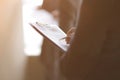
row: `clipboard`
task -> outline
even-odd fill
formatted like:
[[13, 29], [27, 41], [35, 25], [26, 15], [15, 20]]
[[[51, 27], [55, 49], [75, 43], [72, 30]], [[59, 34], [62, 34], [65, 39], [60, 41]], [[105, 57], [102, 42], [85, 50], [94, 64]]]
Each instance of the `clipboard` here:
[[51, 42], [61, 50], [64, 52], [66, 52], [69, 46], [69, 44], [67, 44], [64, 38], [66, 37], [66, 35], [64, 31], [63, 32], [61, 28], [60, 30], [60, 27], [56, 25], [48, 24], [46, 24], [38, 22], [34, 22], [29, 24], [39, 33], [45, 38], [49, 40]]

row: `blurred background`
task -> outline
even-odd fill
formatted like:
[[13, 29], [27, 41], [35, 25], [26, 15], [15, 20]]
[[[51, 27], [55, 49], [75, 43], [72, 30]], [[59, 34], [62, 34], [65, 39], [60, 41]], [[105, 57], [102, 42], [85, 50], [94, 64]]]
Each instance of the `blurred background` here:
[[44, 67], [41, 63], [39, 58], [41, 53], [41, 48], [43, 40], [43, 37], [34, 30], [29, 24], [30, 22], [35, 21], [39, 21], [47, 23], [58, 24], [57, 20], [56, 20], [50, 12], [51, 11], [46, 10], [43, 8], [41, 8], [42, 4], [43, 4], [44, 0], [0, 0], [0, 80], [45, 80], [46, 69]]

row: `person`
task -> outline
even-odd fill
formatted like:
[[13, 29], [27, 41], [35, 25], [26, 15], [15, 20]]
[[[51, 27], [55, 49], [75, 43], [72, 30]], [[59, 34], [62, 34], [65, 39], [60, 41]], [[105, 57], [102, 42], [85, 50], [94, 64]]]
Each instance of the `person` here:
[[[60, 1], [59, 6], [59, 25], [62, 30], [68, 35], [70, 36], [68, 32], [69, 30], [69, 29], [73, 28], [74, 29], [76, 27], [77, 23], [77, 18], [79, 15], [79, 9], [78, 11], [79, 7], [77, 7], [81, 4], [79, 2], [82, 0], [60, 0], [59, 3]], [[61, 74], [61, 70], [57, 70], [58, 72], [57, 71], [58, 75], [59, 75], [57, 80], [64, 80], [64, 76]], [[57, 54], [59, 54], [58, 61], [63, 55], [64, 57], [64, 52], [60, 51], [58, 51]], [[69, 44], [69, 40], [70, 42], [69, 37], [67, 37], [66, 40], [68, 43], [66, 44]], [[57, 69], [61, 68], [60, 67], [60, 63], [57, 64]], [[71, 33], [71, 30], [70, 31]]]
[[72, 41], [71, 40], [70, 46], [64, 57], [60, 60], [60, 65], [62, 73], [66, 78], [66, 80], [120, 80], [120, 37], [120, 0], [83, 0], [82, 3], [82, 5], [80, 9], [80, 14], [77, 28], [75, 32], [75, 34]]
[[[61, 55], [64, 53], [59, 50], [51, 43], [46, 39], [44, 39], [42, 47], [42, 51], [41, 53], [40, 60], [45, 67], [46, 71], [46, 76], [45, 74], [46, 79], [44, 80], [56, 80], [55, 77], [56, 73], [55, 75], [56, 72], [54, 71], [57, 71], [57, 73], [59, 76], [58, 75], [59, 80], [61, 80], [60, 78], [61, 76], [59, 74], [59, 70], [54, 69], [57, 67], [54, 67], [59, 65], [59, 63], [56, 64], [56, 60], [57, 62], [61, 56]], [[59, 23], [60, 29], [61, 27], [63, 31], [66, 32], [67, 32], [70, 27], [74, 26], [75, 22], [74, 19], [75, 21], [75, 16], [77, 13], [77, 6], [76, 6], [78, 2], [77, 1], [79, 0], [74, 1], [76, 0], [59, 0], [59, 4], [58, 2], [59, 6], [58, 8], [59, 14]], [[45, 4], [46, 3], [42, 4], [45, 5]], [[72, 1], [72, 5], [71, 3]], [[70, 13], [71, 12], [73, 13]]]
[[[40, 58], [41, 63], [42, 63], [46, 70], [46, 73], [45, 78], [46, 76], [45, 80], [54, 80], [54, 66], [55, 54], [54, 56], [55, 51], [55, 47], [51, 42], [50, 44], [49, 40], [45, 39], [43, 41], [41, 53]], [[43, 3], [42, 7], [39, 8], [42, 9], [43, 9], [50, 13], [52, 15], [53, 15], [54, 18], [57, 18], [57, 15], [60, 13], [57, 12], [59, 4], [59, 0], [44, 0]]]

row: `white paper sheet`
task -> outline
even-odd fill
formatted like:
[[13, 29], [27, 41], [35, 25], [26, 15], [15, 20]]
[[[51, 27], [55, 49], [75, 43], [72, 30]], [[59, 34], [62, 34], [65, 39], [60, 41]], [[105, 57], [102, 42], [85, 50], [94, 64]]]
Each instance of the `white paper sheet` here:
[[65, 39], [62, 39], [66, 37], [66, 34], [56, 25], [45, 24], [37, 22], [33, 22], [35, 23], [31, 23], [31, 26], [41, 34], [41, 35], [49, 40], [59, 48], [63, 51], [66, 52], [69, 45], [69, 44], [66, 43]]

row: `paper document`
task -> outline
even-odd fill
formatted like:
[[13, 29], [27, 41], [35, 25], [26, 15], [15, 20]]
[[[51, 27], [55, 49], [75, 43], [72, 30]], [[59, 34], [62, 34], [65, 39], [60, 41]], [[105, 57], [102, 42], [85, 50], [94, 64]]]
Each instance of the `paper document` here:
[[63, 51], [66, 52], [69, 46], [70, 45], [66, 43], [65, 39], [62, 39], [66, 37], [66, 34], [61, 30], [63, 29], [61, 29], [56, 25], [45, 24], [37, 22], [33, 23], [30, 23], [31, 26], [45, 38], [46, 38], [59, 48]]

